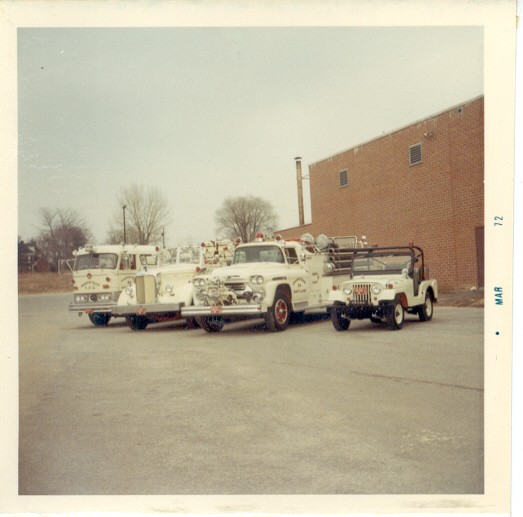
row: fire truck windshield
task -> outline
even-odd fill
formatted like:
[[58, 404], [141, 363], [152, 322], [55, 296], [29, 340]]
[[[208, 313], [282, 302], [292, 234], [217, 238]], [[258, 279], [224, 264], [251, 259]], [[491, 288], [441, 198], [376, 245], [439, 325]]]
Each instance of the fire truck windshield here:
[[117, 254], [111, 253], [93, 253], [89, 254], [78, 255], [75, 261], [74, 270], [77, 271], [89, 269], [116, 269], [118, 260]]

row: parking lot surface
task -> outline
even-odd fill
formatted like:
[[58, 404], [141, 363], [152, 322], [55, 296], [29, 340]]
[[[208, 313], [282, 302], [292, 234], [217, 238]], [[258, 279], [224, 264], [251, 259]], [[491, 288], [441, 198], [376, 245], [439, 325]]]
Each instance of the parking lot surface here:
[[120, 318], [103, 327], [94, 327], [87, 318], [68, 313], [69, 294], [20, 296], [19, 301], [19, 365], [20, 387], [19, 444], [19, 493], [27, 495], [62, 494], [479, 494], [483, 492], [483, 309], [435, 306], [434, 320], [426, 323], [408, 315], [402, 330], [392, 332], [367, 320], [353, 322], [348, 332], [336, 332], [327, 317], [312, 316], [280, 333], [267, 333], [261, 320], [232, 323], [216, 334], [186, 329], [183, 322], [155, 324], [142, 331], [130, 331]]

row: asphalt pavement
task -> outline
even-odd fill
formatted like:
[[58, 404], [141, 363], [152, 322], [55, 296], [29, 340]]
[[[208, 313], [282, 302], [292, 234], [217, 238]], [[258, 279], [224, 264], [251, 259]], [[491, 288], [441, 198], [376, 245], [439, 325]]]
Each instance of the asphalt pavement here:
[[353, 322], [348, 332], [337, 332], [325, 315], [312, 316], [280, 333], [269, 333], [260, 319], [229, 324], [217, 335], [186, 328], [183, 322], [152, 325], [143, 331], [132, 331], [118, 318], [105, 327], [94, 327], [87, 318], [68, 313], [69, 294], [20, 296], [19, 301], [19, 494], [24, 495], [235, 494], [480, 494], [484, 492], [483, 352], [483, 308], [435, 307], [434, 319], [426, 323], [408, 315], [402, 330], [393, 331], [367, 320]]

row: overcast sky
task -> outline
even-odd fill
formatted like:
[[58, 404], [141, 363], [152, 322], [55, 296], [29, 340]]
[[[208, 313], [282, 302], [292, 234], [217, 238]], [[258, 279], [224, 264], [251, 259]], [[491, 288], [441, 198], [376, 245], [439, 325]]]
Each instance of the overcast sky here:
[[[98, 243], [104, 242], [112, 215], [121, 212], [116, 199], [120, 190], [131, 183], [158, 186], [169, 202], [173, 221], [165, 227], [166, 245], [215, 238], [214, 214], [227, 196], [255, 195], [271, 202], [279, 217], [279, 229], [298, 225], [295, 156], [303, 157], [303, 175], [308, 174], [308, 164], [430, 116], [483, 94], [483, 28], [479, 27], [332, 28], [259, 28], [18, 28], [19, 201], [19, 233], [25, 241], [37, 236], [39, 229], [38, 208], [72, 208], [82, 215]], [[304, 182], [306, 222], [310, 221], [308, 181]]]

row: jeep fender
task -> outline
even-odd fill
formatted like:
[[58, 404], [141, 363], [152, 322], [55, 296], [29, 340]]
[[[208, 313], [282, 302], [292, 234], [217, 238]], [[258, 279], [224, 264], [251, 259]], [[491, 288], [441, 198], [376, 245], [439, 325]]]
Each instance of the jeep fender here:
[[419, 291], [422, 296], [423, 300], [424, 298], [426, 293], [432, 292], [433, 301], [437, 301], [438, 297], [438, 285], [436, 280], [426, 280], [422, 282], [421, 281]]
[[380, 306], [388, 304], [393, 302], [397, 297], [400, 301], [400, 302], [404, 309], [407, 309], [409, 305], [408, 303], [408, 299], [405, 293], [401, 291], [387, 290], [387, 299], [381, 298], [378, 302]]
[[346, 296], [341, 289], [336, 289], [338, 290], [331, 290], [329, 293], [329, 302], [335, 303], [337, 302], [345, 304], [346, 303]]

